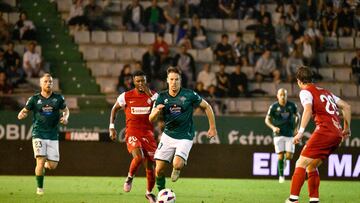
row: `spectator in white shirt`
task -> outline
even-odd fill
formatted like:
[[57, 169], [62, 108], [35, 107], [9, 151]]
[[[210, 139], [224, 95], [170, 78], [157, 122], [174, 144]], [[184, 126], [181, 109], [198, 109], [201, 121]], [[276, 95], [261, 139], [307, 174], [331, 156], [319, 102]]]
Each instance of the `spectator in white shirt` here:
[[208, 87], [212, 85], [216, 86], [216, 76], [214, 72], [211, 72], [211, 68], [210, 64], [204, 64], [203, 66], [203, 70], [201, 70], [198, 74], [197, 78], [197, 82], [199, 82], [203, 83], [204, 87], [204, 89], [208, 89]]
[[35, 40], [35, 27], [32, 21], [28, 19], [27, 20], [27, 15], [25, 12], [21, 12], [19, 16], [19, 19], [16, 24], [14, 30], [14, 35], [15, 39], [20, 40]]
[[27, 50], [24, 54], [23, 59], [23, 67], [26, 74], [28, 78], [33, 77], [39, 77], [43, 72], [41, 64], [42, 64], [41, 58], [39, 54], [35, 52], [36, 43], [32, 41], [30, 42], [29, 42]]

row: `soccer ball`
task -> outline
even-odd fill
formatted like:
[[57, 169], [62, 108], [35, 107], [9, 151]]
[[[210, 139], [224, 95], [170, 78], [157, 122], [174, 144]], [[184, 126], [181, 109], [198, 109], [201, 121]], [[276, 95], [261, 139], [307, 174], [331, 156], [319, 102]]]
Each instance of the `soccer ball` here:
[[176, 197], [174, 192], [170, 189], [165, 189], [161, 190], [158, 194], [157, 201], [157, 203], [175, 203]]

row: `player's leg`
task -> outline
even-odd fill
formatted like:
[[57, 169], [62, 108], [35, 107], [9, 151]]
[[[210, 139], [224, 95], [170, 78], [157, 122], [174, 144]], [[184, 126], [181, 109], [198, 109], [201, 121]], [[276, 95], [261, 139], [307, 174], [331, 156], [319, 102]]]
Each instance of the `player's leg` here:
[[283, 183], [285, 181], [284, 172], [284, 160], [285, 146], [284, 137], [282, 136], [276, 136], [278, 137], [274, 137], [273, 142], [274, 140], [274, 145], [275, 151], [278, 155], [278, 165], [279, 183]]
[[46, 169], [53, 170], [57, 168], [60, 157], [59, 152], [59, 142], [56, 140], [49, 140], [48, 143], [46, 150], [47, 150], [47, 159], [44, 166]]
[[315, 159], [307, 166], [306, 170], [308, 175], [308, 189], [309, 193], [310, 203], [315, 203], [319, 202], [319, 195], [320, 177], [318, 171], [318, 167], [321, 165], [322, 161], [321, 159]]
[[142, 163], [143, 159], [143, 153], [141, 148], [133, 148], [131, 152], [133, 158], [132, 159], [129, 169], [128, 175], [123, 186], [123, 190], [126, 192], [130, 192], [130, 191], [132, 187], [132, 182], [135, 174]]
[[298, 201], [300, 192], [302, 187], [305, 180], [306, 172], [306, 168], [314, 159], [306, 157], [301, 155], [297, 161], [296, 163], [296, 167], [292, 177], [291, 186], [291, 190], [290, 196], [288, 200], [290, 202], [296, 202]]
[[32, 142], [33, 146], [34, 156], [36, 158], [36, 162], [35, 173], [37, 185], [37, 194], [41, 195], [44, 193], [43, 190], [44, 175], [45, 175], [44, 165], [46, 160], [46, 141], [38, 138], [33, 138]]
[[160, 190], [165, 189], [165, 182], [166, 184], [165, 177], [165, 173], [166, 161], [160, 160], [156, 160], [156, 166], [155, 170], [156, 180], [156, 184], [159, 191], [162, 191]]
[[175, 140], [176, 146], [175, 156], [173, 160], [173, 170], [171, 175], [171, 179], [173, 182], [177, 181], [180, 175], [181, 169], [186, 165], [189, 154], [193, 144], [193, 141], [191, 140]]
[[147, 156], [144, 160], [144, 163], [146, 171], [147, 184], [147, 188], [145, 196], [149, 201], [151, 203], [155, 203], [156, 201], [156, 197], [152, 192], [153, 189], [155, 184], [155, 172], [154, 167], [155, 163], [154, 160]]

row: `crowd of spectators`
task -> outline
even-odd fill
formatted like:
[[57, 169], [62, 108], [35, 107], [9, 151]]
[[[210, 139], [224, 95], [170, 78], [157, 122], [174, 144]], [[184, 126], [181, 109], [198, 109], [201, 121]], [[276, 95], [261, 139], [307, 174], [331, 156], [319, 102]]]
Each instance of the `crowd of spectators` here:
[[[259, 82], [267, 81], [278, 84], [282, 82], [295, 82], [294, 74], [300, 65], [306, 65], [312, 67], [317, 80], [322, 80], [319, 70], [320, 66], [319, 53], [325, 50], [325, 37], [340, 37], [357, 36], [360, 19], [360, 6], [358, 2], [349, 0], [307, 0], [303, 1], [291, 0], [264, 1], [258, 0], [220, 0], [216, 1], [206, 0], [181, 1], [171, 0], [166, 0], [162, 7], [154, 0], [149, 7], [144, 8], [138, 0], [133, 0], [131, 4], [126, 7], [123, 18], [123, 25], [128, 31], [155, 32], [157, 37], [152, 47], [150, 47], [143, 57], [142, 67], [156, 84], [165, 78], [164, 71], [168, 65], [178, 66], [183, 72], [183, 86], [196, 89], [202, 95], [209, 97], [228, 97], [251, 96], [248, 86], [249, 76], [242, 72], [242, 67], [252, 66], [255, 74], [254, 81]], [[209, 31], [200, 23], [202, 18], [211, 18], [249, 20], [256, 22], [247, 27], [245, 32], [253, 33], [255, 39], [249, 42], [243, 39], [244, 32], [236, 32], [234, 39], [229, 36], [234, 33], [222, 33], [221, 38], [217, 44], [211, 44], [208, 38]], [[217, 70], [211, 70], [212, 64], [205, 64], [200, 72], [196, 73], [195, 62], [188, 49], [211, 49], [215, 56]], [[174, 54], [170, 52], [169, 46], [164, 39], [165, 32], [173, 34], [178, 51]], [[359, 78], [360, 72], [360, 51], [352, 61], [353, 75]], [[269, 2], [276, 3], [275, 12], [269, 13], [267, 6]], [[233, 72], [228, 75], [227, 67], [235, 67]]]

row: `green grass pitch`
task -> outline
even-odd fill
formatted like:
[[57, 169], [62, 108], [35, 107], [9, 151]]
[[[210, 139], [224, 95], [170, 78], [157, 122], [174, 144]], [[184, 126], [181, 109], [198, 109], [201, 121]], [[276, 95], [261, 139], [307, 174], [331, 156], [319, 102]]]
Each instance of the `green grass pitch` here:
[[[0, 176], [0, 203], [13, 202], [76, 202], [81, 203], [100, 202], [135, 203], [143, 203], [148, 202], [144, 197], [146, 181], [144, 177], [137, 177], [134, 179], [133, 190], [129, 193], [122, 192], [122, 187], [125, 177], [79, 177], [45, 176], [45, 193], [42, 197], [35, 194], [36, 184], [34, 176]], [[288, 197], [290, 182], [288, 179], [284, 184], [280, 184], [275, 180], [222, 179], [179, 178], [178, 182], [173, 183], [167, 178], [167, 188], [173, 189], [177, 197], [177, 203], [257, 203], [282, 203]], [[360, 201], [360, 181], [322, 181], [320, 188], [320, 196], [321, 202], [328, 203], [354, 203]], [[307, 186], [305, 182], [301, 195], [301, 202], [308, 202], [307, 191]]]

